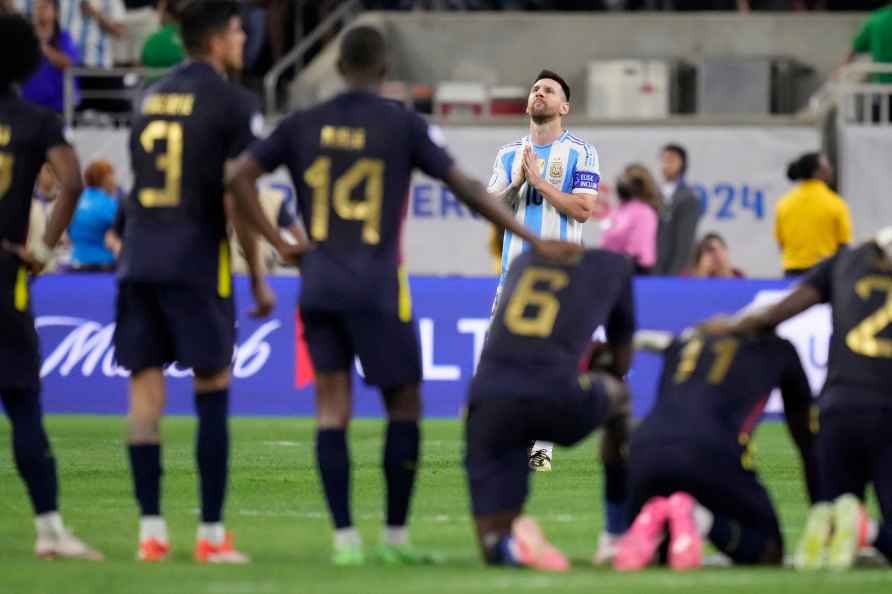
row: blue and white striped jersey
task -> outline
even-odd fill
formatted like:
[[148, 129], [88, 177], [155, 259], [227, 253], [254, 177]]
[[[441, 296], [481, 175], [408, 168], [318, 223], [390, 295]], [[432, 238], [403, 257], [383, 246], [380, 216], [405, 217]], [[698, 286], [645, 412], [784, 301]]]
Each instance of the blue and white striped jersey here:
[[[594, 147], [565, 130], [558, 140], [550, 145], [543, 146], [531, 145], [538, 157], [542, 175], [547, 181], [565, 193], [597, 195], [600, 178], [598, 154]], [[542, 238], [567, 240], [582, 243], [581, 223], [559, 212], [536, 191], [524, 183], [520, 190], [518, 203], [515, 210], [515, 218]], [[503, 146], [496, 157], [488, 191], [493, 193], [505, 190], [520, 171], [524, 147], [531, 143], [528, 135], [519, 140]], [[517, 256], [529, 249], [525, 241], [515, 237], [510, 231], [505, 231], [502, 255], [502, 279], [504, 279], [510, 264]]]

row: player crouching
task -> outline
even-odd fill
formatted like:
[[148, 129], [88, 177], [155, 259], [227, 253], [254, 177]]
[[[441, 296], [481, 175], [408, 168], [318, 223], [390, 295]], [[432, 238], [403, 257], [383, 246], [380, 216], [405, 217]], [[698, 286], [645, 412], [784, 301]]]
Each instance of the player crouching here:
[[[627, 372], [635, 323], [630, 264], [620, 256], [592, 249], [581, 254], [573, 263], [548, 262], [529, 252], [518, 257], [506, 278], [505, 295], [495, 314], [477, 372], [471, 384], [466, 425], [466, 464], [479, 544], [485, 561], [493, 565], [521, 566], [544, 571], [567, 571], [570, 561], [547, 540], [535, 520], [521, 514], [528, 494], [528, 445], [534, 439], [545, 439], [567, 447], [578, 443], [602, 425], [605, 431], [601, 457], [606, 469], [611, 465], [623, 466], [619, 476], [625, 476], [625, 464], [620, 453], [624, 450], [629, 420], [629, 400], [626, 386], [616, 378]], [[577, 365], [596, 327], [606, 326], [608, 348], [613, 352], [610, 373], [596, 372], [578, 375]], [[608, 459], [604, 453], [614, 453], [617, 459]], [[606, 472], [609, 483], [615, 473]], [[598, 288], [594, 301], [592, 287]]]

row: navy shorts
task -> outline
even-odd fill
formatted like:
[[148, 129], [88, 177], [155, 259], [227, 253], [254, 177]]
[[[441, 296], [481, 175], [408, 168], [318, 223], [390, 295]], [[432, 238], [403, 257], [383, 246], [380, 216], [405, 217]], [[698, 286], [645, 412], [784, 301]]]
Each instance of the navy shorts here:
[[113, 337], [117, 362], [134, 373], [151, 368], [157, 368], [175, 362], [182, 368], [190, 368], [200, 373], [215, 373], [231, 365], [235, 339], [234, 305], [232, 298], [221, 298], [213, 291], [192, 286], [149, 283], [124, 282], [119, 284], [116, 305], [116, 329]]
[[402, 322], [396, 314], [378, 313], [348, 313], [300, 309], [303, 330], [315, 371], [319, 373], [330, 373], [350, 370], [355, 356], [359, 358], [366, 383], [385, 390], [402, 386], [420, 383], [422, 377], [420, 348], [414, 322]]
[[[514, 398], [503, 396], [487, 396], [487, 384], [497, 380], [478, 375], [474, 380], [465, 429], [466, 452], [465, 464], [468, 477], [473, 514], [478, 516], [522, 509], [528, 493], [529, 455], [530, 444], [537, 439], [553, 442], [563, 446], [572, 446], [588, 436], [607, 419], [610, 409], [609, 399], [599, 381], [581, 383], [575, 377], [561, 385], [553, 385], [540, 397], [524, 396]], [[492, 393], [498, 394], [503, 391], [502, 385], [493, 386]]]
[[780, 544], [783, 542], [775, 509], [767, 492], [755, 472], [742, 467], [740, 452], [732, 447], [724, 450], [695, 443], [673, 442], [637, 444], [633, 437], [629, 458], [629, 498], [628, 509], [630, 521], [636, 516], [647, 501], [656, 496], [668, 496], [679, 491], [686, 492], [715, 514], [724, 516], [748, 528], [755, 529]]
[[850, 493], [864, 499], [866, 486], [873, 483], [883, 517], [892, 519], [892, 429], [892, 403], [872, 408], [834, 409], [828, 412], [823, 410], [820, 417], [820, 429], [817, 439], [818, 464], [824, 498], [831, 500], [843, 494]]
[[38, 339], [32, 314], [28, 302], [29, 296], [26, 280], [17, 287], [14, 280], [12, 283], [4, 282], [0, 287], [0, 389], [12, 389], [38, 391], [40, 387], [39, 373], [41, 362]]

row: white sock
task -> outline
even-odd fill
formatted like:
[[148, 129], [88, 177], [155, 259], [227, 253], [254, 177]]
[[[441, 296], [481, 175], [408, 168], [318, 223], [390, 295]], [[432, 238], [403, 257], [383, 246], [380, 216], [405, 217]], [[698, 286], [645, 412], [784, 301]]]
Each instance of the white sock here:
[[876, 540], [878, 536], [878, 532], [879, 528], [877, 522], [870, 520], [867, 523], [866, 544], [872, 546]]
[[383, 543], [393, 546], [400, 546], [408, 544], [409, 540], [409, 535], [407, 527], [403, 526], [387, 526], [382, 531], [382, 535], [381, 539]]
[[200, 540], [207, 540], [213, 545], [219, 545], [223, 543], [225, 539], [225, 533], [224, 526], [222, 522], [216, 523], [200, 523], [197, 532], [197, 538]]
[[169, 542], [167, 527], [166, 523], [163, 517], [159, 516], [143, 516], [140, 520], [139, 541], [153, 539], [165, 544]]
[[707, 537], [713, 525], [714, 519], [713, 513], [706, 508], [699, 504], [695, 504], [693, 514], [695, 523], [701, 536]]
[[340, 549], [352, 546], [358, 546], [362, 544], [361, 538], [355, 527], [349, 527], [335, 530], [334, 539], [335, 548]]
[[59, 534], [64, 531], [64, 527], [60, 513], [56, 511], [42, 514], [35, 517], [35, 524], [37, 532], [39, 536], [50, 536]]
[[545, 450], [546, 454], [549, 458], [552, 458], [554, 444], [550, 442], [540, 441], [536, 441], [533, 448], [533, 452], [540, 450]]

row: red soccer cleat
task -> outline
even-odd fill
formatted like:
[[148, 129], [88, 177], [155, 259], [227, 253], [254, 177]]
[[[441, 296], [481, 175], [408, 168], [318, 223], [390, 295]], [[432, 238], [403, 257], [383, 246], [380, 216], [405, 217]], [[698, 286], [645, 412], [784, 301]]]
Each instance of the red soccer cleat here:
[[247, 564], [250, 560], [248, 557], [234, 548], [233, 543], [233, 538], [231, 533], [226, 533], [223, 543], [216, 545], [212, 544], [209, 540], [203, 539], [197, 540], [194, 556], [195, 560], [200, 563], [225, 564]]
[[570, 564], [565, 555], [547, 541], [540, 527], [532, 518], [522, 516], [515, 520], [512, 527], [512, 536], [517, 548], [518, 557], [522, 565], [539, 571], [562, 572], [569, 570]]
[[664, 528], [668, 515], [668, 501], [662, 497], [654, 497], [646, 503], [627, 532], [619, 542], [618, 551], [613, 562], [614, 568], [619, 571], [638, 571], [650, 564], [664, 537]]
[[670, 537], [669, 558], [669, 564], [674, 570], [683, 571], [699, 568], [702, 564], [703, 558], [703, 542], [694, 518], [694, 510], [696, 503], [693, 497], [686, 493], [679, 492], [672, 495], [667, 501]]

